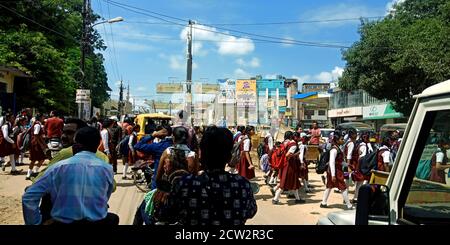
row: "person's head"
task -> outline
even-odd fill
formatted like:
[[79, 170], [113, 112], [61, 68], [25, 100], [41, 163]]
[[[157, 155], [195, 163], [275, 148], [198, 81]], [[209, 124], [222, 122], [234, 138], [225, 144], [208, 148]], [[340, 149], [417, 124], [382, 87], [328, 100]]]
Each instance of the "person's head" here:
[[399, 130], [395, 130], [390, 132], [390, 136], [391, 140], [395, 140], [399, 139], [400, 135], [400, 131]]
[[384, 137], [382, 140], [381, 145], [383, 146], [387, 146], [389, 149], [391, 146], [391, 139], [388, 137]]
[[7, 112], [4, 117], [4, 123], [8, 122], [12, 124], [14, 123], [15, 119], [15, 117], [13, 113]]
[[90, 121], [91, 124], [97, 123], [98, 121], [97, 117], [95, 116], [93, 116]]
[[64, 148], [71, 146], [74, 144], [74, 137], [77, 130], [81, 128], [86, 127], [87, 125], [83, 120], [76, 118], [66, 118], [61, 139], [61, 143]]
[[292, 140], [294, 135], [295, 134], [291, 131], [286, 131], [284, 135], [284, 140]]
[[438, 141], [438, 146], [441, 150], [445, 150], [450, 149], [449, 139], [447, 138], [442, 137], [442, 139], [441, 137]]
[[370, 139], [370, 133], [368, 132], [362, 132], [360, 136], [360, 140], [361, 138], [362, 142], [367, 143], [369, 143]]
[[317, 129], [318, 127], [317, 123], [315, 122], [313, 122], [312, 127], [312, 128]]
[[298, 132], [294, 132], [293, 135], [293, 139], [297, 142], [301, 141], [300, 140], [300, 133]]
[[132, 127], [133, 132], [139, 132], [140, 130], [140, 125], [137, 124], [133, 126]]
[[332, 144], [335, 145], [340, 145], [344, 144], [344, 135], [339, 131], [334, 131], [333, 133]]
[[110, 119], [105, 119], [103, 123], [103, 128], [111, 128], [113, 125], [113, 121]]
[[237, 131], [243, 133], [245, 129], [245, 126], [238, 126], [237, 129]]
[[208, 170], [224, 170], [225, 165], [231, 160], [231, 153], [233, 145], [233, 136], [229, 130], [225, 128], [220, 128], [215, 126], [211, 126], [206, 129], [202, 138], [200, 145], [200, 156], [202, 165]]
[[356, 130], [352, 129], [349, 129], [348, 133], [348, 137], [352, 140], [354, 141], [357, 137], [357, 133]]
[[172, 132], [173, 138], [174, 145], [175, 144], [185, 144], [185, 146], [188, 142], [189, 135], [188, 130], [184, 127], [180, 126], [173, 129], [173, 134]]
[[59, 117], [59, 112], [56, 110], [54, 110], [50, 113], [50, 117]]
[[94, 127], [85, 126], [76, 131], [74, 139], [73, 151], [74, 155], [79, 152], [84, 151], [88, 151], [94, 153], [96, 153], [98, 147], [100, 143], [101, 138], [100, 133], [97, 129], [93, 128]]
[[35, 116], [35, 120], [40, 122], [43, 123], [44, 121], [44, 115], [40, 114], [38, 114]]
[[254, 127], [255, 126], [247, 126], [245, 129], [245, 134], [248, 136], [253, 136], [255, 134]]

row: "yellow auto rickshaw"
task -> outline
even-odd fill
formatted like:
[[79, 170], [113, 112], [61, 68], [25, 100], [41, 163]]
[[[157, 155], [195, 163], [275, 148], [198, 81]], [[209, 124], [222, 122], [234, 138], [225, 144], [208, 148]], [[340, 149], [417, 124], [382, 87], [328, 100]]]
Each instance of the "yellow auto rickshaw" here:
[[135, 119], [135, 124], [140, 125], [140, 130], [137, 135], [138, 139], [138, 141], [143, 137], [147, 135], [149, 135], [155, 130], [158, 125], [171, 125], [172, 123], [173, 117], [165, 114], [159, 113], [149, 113], [147, 114], [139, 114]]

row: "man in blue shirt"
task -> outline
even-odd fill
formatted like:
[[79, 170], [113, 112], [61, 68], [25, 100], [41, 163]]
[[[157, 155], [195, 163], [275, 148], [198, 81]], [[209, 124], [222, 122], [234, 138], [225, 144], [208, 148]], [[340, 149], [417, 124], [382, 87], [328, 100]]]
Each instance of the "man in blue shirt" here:
[[[152, 178], [151, 189], [156, 189], [156, 171], [157, 171], [160, 159], [164, 151], [169, 147], [173, 145], [173, 141], [171, 136], [172, 134], [172, 129], [169, 125], [164, 125], [162, 129], [158, 131], [153, 133], [152, 136], [147, 136], [141, 139], [134, 147], [135, 150], [143, 152], [143, 153], [152, 155], [154, 160], [154, 164], [153, 168], [155, 173]], [[155, 137], [164, 138], [161, 142], [148, 144], [148, 142], [152, 141]]]
[[75, 144], [72, 146], [74, 155], [73, 157], [58, 162], [48, 168], [44, 175], [28, 188], [22, 198], [22, 205], [25, 224], [30, 225], [38, 225], [42, 223], [42, 216], [39, 209], [40, 199], [46, 194], [50, 194], [52, 206], [51, 213], [52, 221], [59, 224], [80, 223], [118, 224], [119, 220], [118, 216], [114, 214], [108, 213], [108, 201], [114, 188], [113, 181], [113, 173], [112, 166], [97, 158], [95, 154], [100, 141], [100, 133], [95, 128], [89, 127], [83, 127], [76, 132], [75, 139]]

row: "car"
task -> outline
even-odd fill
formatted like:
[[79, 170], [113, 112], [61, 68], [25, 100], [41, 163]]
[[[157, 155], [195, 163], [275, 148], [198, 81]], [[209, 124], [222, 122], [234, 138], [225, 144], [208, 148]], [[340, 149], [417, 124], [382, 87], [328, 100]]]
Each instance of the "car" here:
[[399, 123], [395, 124], [385, 124], [380, 127], [380, 134], [381, 138], [388, 137], [391, 132], [394, 131], [398, 130], [400, 133], [400, 135], [403, 135], [407, 125], [406, 123]]
[[431, 174], [426, 175], [426, 171], [432, 171], [432, 162], [436, 157], [438, 147], [432, 138], [438, 135], [443, 148], [440, 152], [447, 150], [450, 139], [450, 79], [427, 88], [422, 93], [415, 96], [416, 101], [405, 130], [402, 142], [398, 151], [397, 156], [390, 172], [373, 171], [370, 184], [364, 185], [359, 190], [356, 210], [350, 210], [330, 213], [325, 217], [319, 218], [318, 225], [396, 225], [401, 224], [405, 225], [450, 224], [450, 186], [449, 175]]

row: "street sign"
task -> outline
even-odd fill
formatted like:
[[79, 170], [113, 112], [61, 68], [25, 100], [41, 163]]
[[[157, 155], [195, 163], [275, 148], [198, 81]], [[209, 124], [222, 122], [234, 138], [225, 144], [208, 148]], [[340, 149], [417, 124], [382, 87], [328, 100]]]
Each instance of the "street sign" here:
[[90, 90], [82, 89], [77, 89], [76, 92], [76, 103], [86, 103], [90, 102]]

